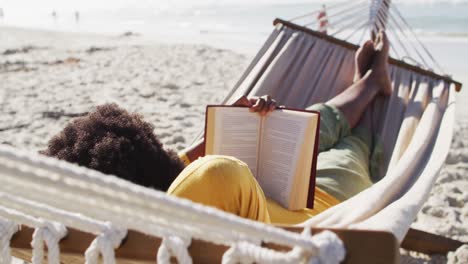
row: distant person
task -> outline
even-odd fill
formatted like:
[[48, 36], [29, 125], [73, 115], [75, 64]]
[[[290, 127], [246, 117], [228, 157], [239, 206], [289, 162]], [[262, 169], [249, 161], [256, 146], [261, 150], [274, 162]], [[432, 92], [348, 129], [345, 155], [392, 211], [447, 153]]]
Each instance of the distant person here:
[[319, 26], [318, 31], [322, 33], [327, 34], [327, 30], [329, 25], [329, 23], [326, 11], [326, 6], [324, 5], [323, 4], [322, 8], [317, 17], [318, 23], [319, 21]]
[[57, 13], [54, 9], [51, 14], [53, 19], [54, 19], [54, 22], [57, 18]]
[[4, 13], [3, 8], [0, 8], [0, 20], [3, 20], [4, 16]]
[[79, 23], [80, 18], [80, 14], [79, 11], [75, 11], [74, 14], [76, 23]]

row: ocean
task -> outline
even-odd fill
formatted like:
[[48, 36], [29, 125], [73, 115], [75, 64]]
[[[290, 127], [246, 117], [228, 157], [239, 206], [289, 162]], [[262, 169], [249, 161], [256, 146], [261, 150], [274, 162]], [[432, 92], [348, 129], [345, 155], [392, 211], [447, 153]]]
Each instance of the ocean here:
[[[276, 17], [288, 19], [317, 10], [323, 4], [332, 7], [341, 3], [336, 1], [322, 0], [303, 1], [271, 0], [250, 1], [246, 0], [221, 0], [217, 1], [209, 0], [190, 1], [186, 0], [141, 0], [137, 1], [119, 0], [102, 0], [98, 1], [86, 0], [60, 0], [0, 0], [0, 6], [4, 13], [2, 24], [65, 31], [78, 31], [104, 33], [117, 33], [125, 31], [133, 31], [154, 36], [170, 33], [176, 35], [190, 35], [189, 40], [195, 35], [227, 35], [242, 35], [242, 38], [251, 39], [251, 43], [257, 43], [271, 32], [271, 21]], [[468, 1], [418, 0], [392, 1], [416, 32], [422, 37], [438, 37], [462, 39], [468, 39]], [[362, 8], [360, 14], [364, 20], [368, 14], [364, 5], [359, 5], [368, 1], [357, 0], [351, 1], [347, 0], [342, 4], [354, 2], [358, 4], [355, 8]], [[79, 12], [79, 22], [76, 21], [75, 12]], [[307, 22], [313, 21], [316, 16], [311, 16]], [[56, 16], [51, 16], [54, 11]]]

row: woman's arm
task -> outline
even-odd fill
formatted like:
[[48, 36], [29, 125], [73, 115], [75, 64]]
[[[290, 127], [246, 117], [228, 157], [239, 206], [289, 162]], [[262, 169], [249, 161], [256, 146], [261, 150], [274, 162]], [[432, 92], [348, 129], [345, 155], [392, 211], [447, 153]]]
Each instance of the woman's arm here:
[[203, 138], [201, 139], [191, 146], [189, 148], [185, 149], [187, 158], [191, 161], [193, 161], [200, 157], [202, 157], [206, 154], [205, 153], [204, 139]]
[[[276, 101], [267, 95], [263, 95], [265, 96], [248, 98], [245, 96], [243, 96], [236, 101], [232, 106], [244, 106], [249, 108], [251, 112], [256, 112], [263, 116], [274, 110], [276, 107]], [[204, 140], [202, 139], [185, 150], [185, 154], [190, 161], [194, 161], [199, 157], [205, 156], [204, 150], [205, 152]]]

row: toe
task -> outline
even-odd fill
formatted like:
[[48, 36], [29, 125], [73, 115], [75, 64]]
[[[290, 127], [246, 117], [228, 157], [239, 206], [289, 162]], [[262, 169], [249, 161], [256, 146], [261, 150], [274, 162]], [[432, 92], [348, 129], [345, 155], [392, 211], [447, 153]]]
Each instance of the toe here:
[[371, 40], [367, 40], [362, 46], [361, 49], [363, 54], [362, 54], [364, 58], [362, 59], [366, 60], [370, 60], [375, 50], [374, 49], [374, 44]]
[[358, 59], [366, 56], [366, 54], [367, 54], [371, 53], [374, 49], [374, 45], [372, 41], [370, 40], [368, 40], [360, 46], [360, 47], [357, 51], [356, 56]]
[[374, 59], [375, 52], [374, 43], [372, 40], [367, 40], [369, 41], [364, 42], [358, 50], [357, 50], [355, 58], [355, 70], [354, 81], [358, 81], [360, 79], [367, 73], [371, 66]]
[[372, 40], [368, 40], [362, 45], [364, 49], [367, 49], [372, 48], [373, 50], [373, 42]]
[[378, 41], [376, 41], [377, 45], [375, 48], [376, 50], [376, 59], [375, 63], [379, 64], [386, 63], [388, 59], [389, 47], [389, 43], [385, 33], [381, 32], [380, 33], [378, 39]]
[[389, 49], [389, 41], [387, 36], [385, 32], [386, 31], [381, 31], [381, 40], [383, 48], [383, 51], [387, 53], [388, 53]]
[[389, 41], [385, 31], [380, 30], [376, 38], [374, 46], [375, 50], [380, 51], [384, 51], [382, 52], [388, 53], [389, 49]]

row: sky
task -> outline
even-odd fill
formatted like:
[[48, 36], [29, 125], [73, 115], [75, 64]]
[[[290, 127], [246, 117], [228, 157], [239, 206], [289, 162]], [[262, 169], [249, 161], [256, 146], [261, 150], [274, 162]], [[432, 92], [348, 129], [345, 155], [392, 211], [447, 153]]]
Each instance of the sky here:
[[[257, 4], [282, 4], [301, 3], [316, 2], [323, 3], [332, 2], [329, 0], [256, 0], [250, 0], [0, 0], [0, 7], [2, 7], [6, 10], [16, 10], [24, 9], [25, 12], [35, 12], [55, 9], [58, 11], [68, 11], [78, 9], [82, 10], [107, 9], [124, 8], [129, 6], [134, 7], [139, 6], [143, 8], [153, 8], [158, 9], [177, 8], [204, 5], [240, 5], [256, 3]], [[459, 3], [468, 3], [468, 0], [393, 0], [393, 2], [406, 3], [437, 3], [441, 2], [454, 4]], [[336, 0], [333, 2], [342, 1], [347, 1], [345, 0]]]

